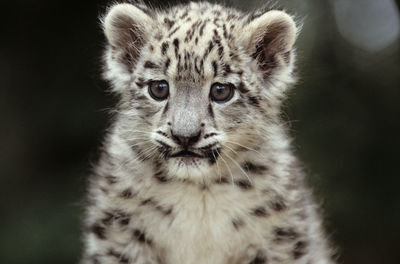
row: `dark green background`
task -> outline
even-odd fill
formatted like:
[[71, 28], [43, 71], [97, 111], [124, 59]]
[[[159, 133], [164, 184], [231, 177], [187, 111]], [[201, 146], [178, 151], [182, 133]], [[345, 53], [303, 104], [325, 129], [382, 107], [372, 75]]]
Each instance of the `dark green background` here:
[[[101, 57], [104, 40], [97, 17], [105, 11], [107, 1], [71, 1], [20, 0], [1, 3], [0, 31], [0, 263], [75, 263], [79, 258], [82, 246], [80, 242], [80, 225], [86, 180], [92, 162], [96, 161], [97, 151], [109, 121], [107, 111], [116, 101], [105, 90], [107, 84], [100, 79]], [[298, 154], [306, 165], [310, 180], [322, 204], [328, 235], [339, 249], [340, 263], [400, 263], [400, 175], [399, 171], [400, 127], [400, 57], [398, 41], [380, 52], [364, 51], [351, 45], [338, 33], [333, 14], [332, 1], [309, 0], [307, 9], [301, 8], [303, 1], [287, 0], [280, 3], [304, 20], [304, 28], [298, 42], [298, 60], [300, 81], [286, 103], [285, 118], [289, 123]], [[237, 6], [249, 8], [253, 5], [241, 1]]]

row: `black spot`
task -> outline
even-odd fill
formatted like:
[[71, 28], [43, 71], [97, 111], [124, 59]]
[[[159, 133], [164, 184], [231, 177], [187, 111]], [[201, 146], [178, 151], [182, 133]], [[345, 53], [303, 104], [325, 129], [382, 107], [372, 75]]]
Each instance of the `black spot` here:
[[105, 215], [106, 215], [101, 221], [104, 225], [108, 226], [111, 225], [114, 220], [114, 216], [115, 218], [114, 214], [110, 213], [111, 212], [106, 212]]
[[308, 243], [304, 241], [297, 241], [295, 245], [293, 251], [293, 257], [294, 259], [298, 259], [303, 256], [306, 252], [305, 252], [308, 246]]
[[252, 188], [253, 187], [251, 183], [247, 180], [238, 180], [240, 181], [235, 181], [235, 184], [239, 187], [244, 190], [248, 190]]
[[143, 88], [147, 83], [143, 78], [137, 78], [139, 79], [135, 82], [136, 84], [139, 88]]
[[123, 226], [128, 225], [130, 222], [130, 217], [128, 216], [126, 216], [119, 219], [119, 224]]
[[223, 57], [224, 49], [222, 45], [219, 45], [218, 50], [218, 54], [221, 59]]
[[214, 46], [214, 45], [213, 41], [210, 41], [207, 49], [206, 50], [204, 55], [203, 58], [207, 57], [209, 53], [210, 53]]
[[237, 230], [239, 230], [244, 224], [243, 220], [239, 219], [233, 219], [232, 221], [233, 227]]
[[274, 229], [275, 241], [279, 242], [284, 241], [289, 241], [296, 240], [299, 236], [299, 234], [291, 228], [282, 228], [278, 227]]
[[129, 263], [129, 259], [121, 253], [116, 251], [112, 249], [109, 249], [108, 253], [107, 251], [107, 255], [115, 257], [117, 260], [118, 258], [119, 263]]
[[224, 38], [227, 38], [228, 37], [227, 32], [226, 26], [227, 25], [223, 24], [223, 34]]
[[169, 39], [175, 32], [176, 34], [176, 31], [181, 27], [178, 26], [176, 27], [175, 28], [175, 29], [170, 32], [168, 36]]
[[259, 217], [264, 217], [269, 216], [268, 212], [267, 211], [264, 207], [256, 207], [256, 208], [252, 210], [251, 214], [252, 214]]
[[142, 201], [141, 204], [142, 205], [146, 205], [150, 203], [153, 203], [153, 199], [152, 198], [148, 198], [148, 199]]
[[176, 37], [173, 41], [173, 45], [175, 46], [175, 55], [177, 56], [179, 48], [179, 41]]
[[137, 229], [135, 229], [133, 234], [134, 236], [139, 242], [144, 243], [151, 245], [152, 243], [152, 241], [147, 238], [144, 232]]
[[240, 82], [238, 86], [236, 87], [238, 88], [240, 92], [245, 93], [249, 92], [249, 91], [246, 86], [245, 86], [243, 82]]
[[152, 62], [148, 61], [146, 61], [144, 65], [145, 68], [151, 68], [149, 69], [158, 68], [158, 66]]
[[175, 23], [175, 21], [173, 21], [167, 18], [165, 18], [164, 21], [164, 23], [166, 23], [168, 27], [168, 29], [171, 29], [172, 27]]
[[224, 76], [228, 76], [226, 75], [232, 72], [231, 71], [230, 65], [226, 64], [224, 66]]
[[204, 134], [204, 139], [206, 139], [210, 137], [218, 135], [219, 134], [212, 132], [214, 133], [209, 133], [205, 135]]
[[202, 36], [203, 35], [203, 31], [207, 23], [207, 21], [204, 21], [201, 27], [200, 26], [199, 35]]
[[263, 165], [257, 165], [253, 163], [247, 161], [241, 166], [247, 171], [256, 174], [261, 174], [267, 171], [267, 167]]
[[163, 183], [167, 183], [169, 180], [164, 174], [161, 170], [160, 172], [158, 172], [153, 176], [159, 181], [157, 182]]
[[91, 231], [100, 239], [105, 239], [105, 228], [103, 227], [98, 224], [94, 224], [93, 226], [92, 224]]
[[108, 184], [115, 184], [117, 181], [117, 177], [109, 175], [110, 176], [107, 176], [105, 177], [107, 181]]
[[187, 9], [179, 19], [181, 19], [181, 20], [187, 17], [188, 15], [188, 11]]
[[170, 64], [170, 59], [168, 58], [165, 63], [164, 70], [165, 73], [168, 69]]
[[279, 196], [276, 196], [274, 199], [269, 202], [269, 207], [273, 210], [278, 212], [286, 209], [287, 208], [284, 200], [283, 197]]
[[218, 66], [216, 61], [213, 61], [212, 64], [213, 69], [214, 73], [214, 77], [216, 77], [217, 76]]
[[165, 55], [167, 50], [169, 46], [170, 45], [166, 42], [164, 42], [161, 47], [161, 51], [163, 55]]
[[140, 88], [142, 88], [145, 84], [144, 83], [136, 82], [134, 83]]
[[259, 106], [259, 101], [257, 97], [253, 96], [249, 96], [248, 99], [248, 100], [250, 104], [255, 106]]
[[258, 256], [248, 264], [266, 264], [267, 262], [267, 261], [266, 257], [262, 256]]
[[128, 199], [133, 197], [133, 195], [131, 189], [128, 188], [121, 192], [120, 197], [123, 198]]
[[105, 216], [101, 221], [105, 226], [109, 226], [115, 222], [116, 220], [121, 225], [125, 225], [129, 224], [131, 218], [129, 214], [119, 211], [115, 211], [111, 212], [105, 212]]
[[214, 118], [214, 113], [212, 107], [212, 106], [210, 103], [208, 107], [208, 112], [211, 117]]
[[172, 207], [168, 209], [167, 210], [163, 208], [161, 209], [163, 210], [161, 210], [164, 215], [166, 215], [166, 216], [171, 214], [173, 209], [172, 208]]
[[172, 212], [172, 207], [171, 207], [167, 209], [159, 205], [156, 205], [155, 208], [157, 210], [163, 214], [163, 215], [167, 216], [171, 214]]

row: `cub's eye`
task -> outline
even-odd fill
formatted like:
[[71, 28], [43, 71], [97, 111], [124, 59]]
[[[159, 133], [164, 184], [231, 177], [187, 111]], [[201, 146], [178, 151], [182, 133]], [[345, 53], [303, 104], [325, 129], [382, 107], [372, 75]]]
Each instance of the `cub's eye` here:
[[216, 102], [221, 103], [229, 101], [233, 97], [234, 93], [234, 88], [233, 84], [228, 84], [214, 83], [211, 87], [210, 95], [212, 100]]
[[160, 101], [164, 100], [168, 97], [169, 93], [169, 83], [164, 80], [160, 80], [162, 81], [153, 81], [149, 83], [148, 88], [149, 93], [154, 100]]

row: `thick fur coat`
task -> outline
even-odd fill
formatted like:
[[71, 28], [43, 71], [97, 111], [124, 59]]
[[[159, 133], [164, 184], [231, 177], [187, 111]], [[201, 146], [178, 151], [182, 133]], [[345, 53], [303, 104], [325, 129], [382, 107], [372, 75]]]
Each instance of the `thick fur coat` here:
[[284, 123], [280, 117], [280, 108], [287, 89], [294, 82], [293, 73], [295, 57], [293, 46], [297, 35], [297, 27], [291, 16], [282, 11], [262, 10], [247, 14], [236, 10], [208, 3], [192, 3], [163, 10], [154, 10], [140, 4], [117, 4], [111, 7], [104, 18], [103, 25], [108, 44], [105, 56], [105, 76], [121, 100], [115, 110], [115, 118], [104, 143], [102, 155], [90, 179], [85, 230], [85, 252], [82, 263], [194, 264], [333, 263], [310, 190], [305, 186], [303, 173], [293, 153]]

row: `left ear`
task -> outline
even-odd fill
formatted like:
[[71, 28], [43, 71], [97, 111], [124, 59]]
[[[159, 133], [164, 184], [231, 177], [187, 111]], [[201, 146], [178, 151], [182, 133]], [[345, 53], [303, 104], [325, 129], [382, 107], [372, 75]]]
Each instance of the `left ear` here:
[[286, 13], [282, 11], [273, 10], [265, 13], [251, 20], [250, 23], [243, 27], [243, 33], [241, 38], [242, 44], [247, 52], [256, 60], [260, 69], [266, 77], [275, 68], [286, 64], [290, 64], [292, 50], [297, 36], [297, 29], [294, 20]]

